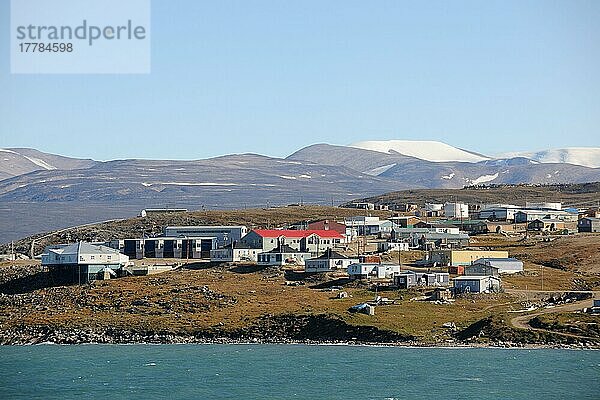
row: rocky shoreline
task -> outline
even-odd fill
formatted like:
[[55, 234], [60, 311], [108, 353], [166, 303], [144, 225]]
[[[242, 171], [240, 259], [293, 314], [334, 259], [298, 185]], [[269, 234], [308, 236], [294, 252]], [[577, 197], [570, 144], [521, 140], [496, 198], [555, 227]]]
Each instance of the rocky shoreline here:
[[413, 339], [400, 341], [374, 341], [362, 339], [338, 340], [333, 339], [325, 340], [262, 336], [256, 337], [212, 334], [200, 333], [193, 335], [185, 335], [170, 333], [138, 332], [123, 330], [50, 329], [46, 327], [23, 327], [23, 328], [0, 331], [0, 346], [59, 345], [79, 345], [92, 344], [115, 345], [163, 345], [186, 344], [229, 344], [233, 345], [248, 344], [322, 345], [366, 346], [389, 347], [434, 348], [493, 348], [516, 349], [575, 349], [600, 350], [600, 343], [579, 342], [575, 343], [551, 343], [547, 344], [501, 341], [494, 341], [486, 343], [467, 341], [448, 341], [440, 343], [428, 343]]

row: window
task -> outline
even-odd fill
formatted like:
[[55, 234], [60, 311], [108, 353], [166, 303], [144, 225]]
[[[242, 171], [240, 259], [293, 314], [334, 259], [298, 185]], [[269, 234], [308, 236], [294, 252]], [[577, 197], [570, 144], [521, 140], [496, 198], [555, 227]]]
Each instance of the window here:
[[89, 257], [93, 260], [96, 258], [94, 257], [96, 256], [92, 255]]

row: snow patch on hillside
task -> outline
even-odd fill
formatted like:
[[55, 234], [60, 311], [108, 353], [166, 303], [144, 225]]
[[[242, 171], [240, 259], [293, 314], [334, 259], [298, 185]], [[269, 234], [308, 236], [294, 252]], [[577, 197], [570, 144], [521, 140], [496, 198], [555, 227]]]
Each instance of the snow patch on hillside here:
[[499, 177], [499, 173], [496, 173], [492, 175], [484, 175], [477, 178], [471, 181], [472, 184], [475, 185], [492, 181]]
[[455, 173], [450, 173], [452, 174], [442, 176], [441, 178], [444, 179], [448, 180], [452, 179], [455, 175]]
[[386, 165], [371, 169], [372, 170], [364, 171], [363, 173], [367, 175], [376, 176], [377, 176], [383, 173], [397, 165], [398, 164], [394, 163], [392, 164]]
[[349, 147], [375, 151], [388, 154], [393, 154], [397, 153], [433, 162], [448, 162], [452, 161], [465, 162], [478, 162], [491, 159], [490, 158], [472, 153], [449, 145], [445, 143], [434, 141], [386, 140], [388, 141], [364, 141], [353, 143]]

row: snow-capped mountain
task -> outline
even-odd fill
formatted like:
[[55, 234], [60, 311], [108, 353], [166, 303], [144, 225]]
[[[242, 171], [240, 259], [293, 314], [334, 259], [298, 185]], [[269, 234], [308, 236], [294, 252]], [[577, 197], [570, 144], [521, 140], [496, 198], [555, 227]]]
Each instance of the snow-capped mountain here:
[[349, 147], [375, 151], [388, 154], [400, 154], [428, 161], [437, 162], [478, 162], [488, 160], [491, 158], [486, 156], [458, 148], [439, 141], [424, 141], [402, 140], [385, 140], [383, 141], [363, 141], [350, 144]]
[[600, 148], [596, 147], [574, 147], [572, 148], [568, 148], [538, 151], [534, 152], [514, 152], [506, 153], [496, 156], [499, 158], [505, 158], [524, 157], [542, 163], [565, 163], [579, 165], [594, 168], [600, 168]]

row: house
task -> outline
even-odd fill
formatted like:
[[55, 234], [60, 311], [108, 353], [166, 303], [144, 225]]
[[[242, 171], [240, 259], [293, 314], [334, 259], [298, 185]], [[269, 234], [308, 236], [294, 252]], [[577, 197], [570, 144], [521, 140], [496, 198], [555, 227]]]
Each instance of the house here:
[[405, 242], [379, 242], [378, 244], [377, 242], [378, 248], [378, 252], [382, 252], [401, 251], [408, 251], [409, 249], [409, 243]]
[[394, 227], [407, 228], [411, 228], [421, 221], [420, 219], [414, 216], [397, 216], [393, 217], [390, 217], [389, 220], [393, 223]]
[[333, 220], [327, 219], [315, 221], [308, 223], [307, 228], [309, 230], [331, 230], [339, 233], [342, 235], [346, 235], [346, 225], [342, 223]]
[[246, 226], [218, 226], [209, 225], [205, 226], [167, 226], [164, 230], [164, 237], [215, 237], [217, 247], [221, 247], [234, 242], [239, 242], [242, 237], [246, 235], [248, 231]]
[[600, 218], [588, 217], [584, 217], [579, 220], [577, 225], [578, 231], [579, 232], [584, 233], [582, 232], [596, 233], [600, 232]]
[[434, 263], [444, 266], [463, 266], [472, 264], [476, 260], [482, 258], [508, 258], [508, 251], [494, 251], [472, 250], [436, 250], [429, 253], [429, 259]]
[[315, 273], [324, 272], [328, 272], [340, 269], [346, 270], [352, 264], [360, 262], [358, 258], [349, 258], [330, 249], [328, 249], [324, 254], [316, 258], [305, 260], [305, 272]]
[[73, 281], [82, 283], [98, 279], [108, 279], [117, 276], [121, 269], [128, 264], [129, 260], [128, 256], [122, 254], [117, 250], [103, 245], [99, 245], [83, 242], [78, 243], [50, 246], [46, 247], [42, 255], [41, 265], [51, 270], [63, 273], [67, 276], [72, 277]]
[[348, 266], [348, 274], [350, 278], [357, 279], [366, 279], [371, 277], [381, 279], [386, 279], [392, 278], [396, 275], [400, 273], [400, 265], [385, 264], [365, 263], [355, 263]]
[[449, 286], [449, 274], [444, 272], [437, 272], [425, 273], [409, 271], [402, 271], [394, 277], [394, 281], [395, 285], [402, 289], [407, 289], [414, 286]]
[[487, 293], [498, 292], [501, 287], [501, 282], [498, 277], [488, 276], [460, 276], [453, 279], [454, 285], [455, 293]]
[[261, 250], [249, 247], [249, 246], [243, 243], [234, 243], [221, 248], [210, 250], [210, 260], [213, 262], [256, 262], [258, 259], [258, 255]]
[[304, 265], [305, 265], [305, 261], [311, 257], [310, 253], [297, 250], [285, 244], [282, 244], [277, 247], [269, 251], [260, 253], [258, 255], [257, 264], [265, 266]]
[[565, 222], [554, 219], [535, 219], [527, 224], [527, 230], [530, 231], [548, 232], [552, 232], [565, 229]]
[[345, 208], [363, 209], [368, 210], [375, 210], [375, 205], [374, 203], [366, 202], [353, 202], [355, 203], [351, 203], [343, 205], [342, 207]]
[[355, 229], [358, 235], [362, 236], [366, 235], [370, 235], [391, 234], [393, 226], [392, 222], [388, 220], [380, 220], [379, 217], [363, 216], [355, 216], [353, 217], [349, 217], [344, 220], [345, 224], [347, 228]]
[[284, 244], [298, 251], [312, 253], [313, 256], [317, 256], [329, 249], [333, 249], [346, 241], [344, 236], [338, 232], [333, 230], [277, 230], [257, 229], [250, 232], [240, 241], [251, 248], [261, 249], [261, 252], [267, 252], [283, 244]]

